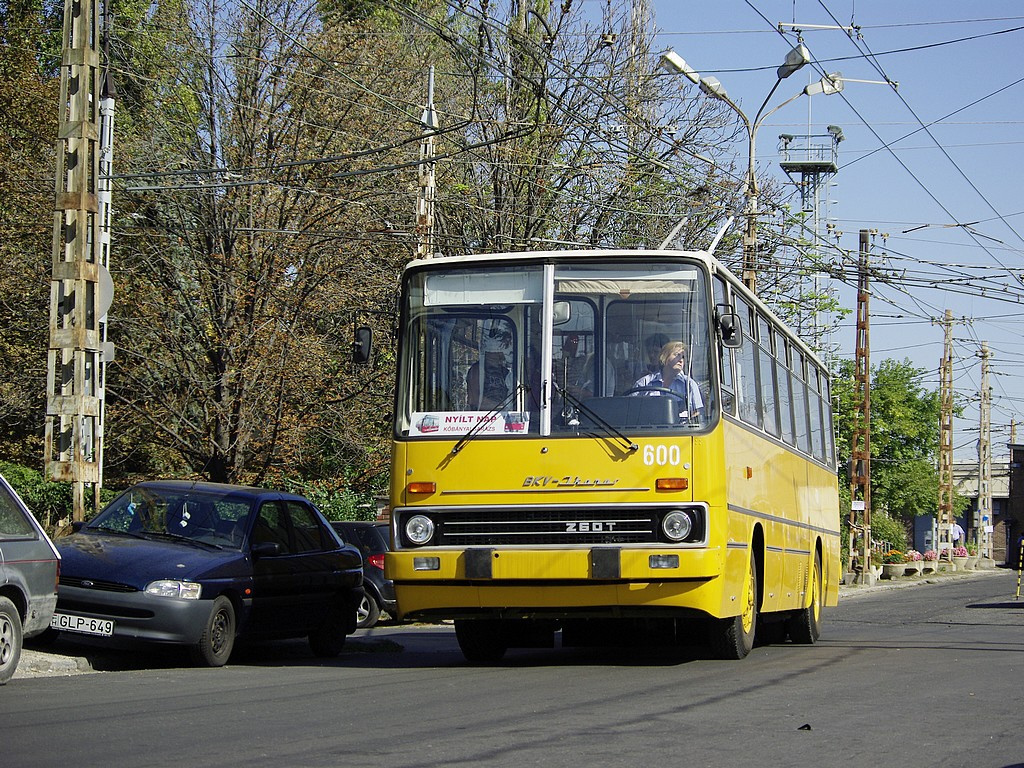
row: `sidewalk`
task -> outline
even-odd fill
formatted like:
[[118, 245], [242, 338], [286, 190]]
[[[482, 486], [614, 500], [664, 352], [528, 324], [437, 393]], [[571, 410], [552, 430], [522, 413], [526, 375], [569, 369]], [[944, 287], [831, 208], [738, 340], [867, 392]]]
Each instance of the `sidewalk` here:
[[879, 579], [872, 585], [853, 584], [849, 585], [841, 584], [839, 588], [839, 595], [840, 601], [882, 591], [916, 587], [945, 582], [950, 580], [976, 578], [1008, 573], [1008, 569], [1000, 567], [963, 571], [941, 571], [924, 576], [910, 577], [904, 577], [896, 579]]

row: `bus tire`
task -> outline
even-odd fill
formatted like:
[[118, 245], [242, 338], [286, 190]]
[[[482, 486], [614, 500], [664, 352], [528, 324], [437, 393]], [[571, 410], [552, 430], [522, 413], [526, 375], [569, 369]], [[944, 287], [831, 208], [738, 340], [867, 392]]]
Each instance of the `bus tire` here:
[[507, 644], [500, 621], [494, 620], [457, 619], [454, 623], [458, 643], [466, 660], [472, 663], [496, 663], [503, 658], [507, 650]]
[[712, 620], [709, 637], [711, 650], [717, 658], [728, 660], [739, 660], [745, 658], [754, 646], [758, 615], [757, 605], [758, 599], [758, 577], [755, 559], [751, 553], [745, 587], [741, 598], [742, 611], [738, 616]]
[[820, 555], [816, 553], [810, 578], [809, 589], [811, 593], [809, 605], [795, 613], [787, 622], [787, 626], [790, 637], [794, 643], [805, 644], [813, 644], [818, 640], [820, 633], [822, 602], [822, 572]]

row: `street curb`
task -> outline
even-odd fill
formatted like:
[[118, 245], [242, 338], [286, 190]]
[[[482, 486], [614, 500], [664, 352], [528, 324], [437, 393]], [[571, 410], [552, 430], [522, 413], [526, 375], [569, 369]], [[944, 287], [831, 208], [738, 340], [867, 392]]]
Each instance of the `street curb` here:
[[84, 657], [57, 654], [27, 648], [23, 648], [18, 667], [12, 679], [63, 676], [68, 676], [95, 672], [89, 660]]
[[961, 579], [967, 579], [997, 574], [1006, 573], [1008, 569], [999, 567], [965, 571], [943, 571], [925, 576], [913, 577], [903, 577], [896, 579], [878, 580], [874, 585], [842, 584], [839, 588], [839, 596], [841, 600], [853, 598], [882, 591], [890, 591], [900, 589], [930, 585]]

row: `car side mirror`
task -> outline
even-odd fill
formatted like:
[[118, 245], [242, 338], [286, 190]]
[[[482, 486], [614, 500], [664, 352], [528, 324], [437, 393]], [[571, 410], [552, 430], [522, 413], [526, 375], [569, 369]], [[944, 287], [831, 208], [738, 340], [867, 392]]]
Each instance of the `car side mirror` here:
[[353, 355], [353, 359], [356, 364], [366, 364], [371, 360], [373, 349], [372, 329], [367, 326], [361, 326], [356, 329], [354, 339], [352, 343]]
[[73, 521], [71, 524], [71, 529], [73, 533], [77, 533], [81, 531], [85, 524], [84, 521]]
[[252, 546], [251, 551], [254, 558], [267, 557], [272, 557], [280, 554], [280, 545], [275, 542], [261, 542]]

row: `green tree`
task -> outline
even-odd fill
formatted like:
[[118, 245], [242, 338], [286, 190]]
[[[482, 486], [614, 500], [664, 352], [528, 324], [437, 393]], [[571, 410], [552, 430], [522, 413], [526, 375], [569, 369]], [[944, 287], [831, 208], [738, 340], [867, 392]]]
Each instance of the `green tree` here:
[[62, 3], [37, 0], [0, 0], [0, 104], [4, 105], [0, 112], [0, 328], [0, 457], [41, 467], [48, 333], [48, 313], [54, 197], [54, 148], [56, 143], [59, 88], [54, 51], [59, 42]]
[[[926, 389], [922, 384], [926, 371], [914, 367], [909, 360], [899, 361], [888, 359], [871, 371], [870, 413], [871, 445], [871, 497], [873, 510], [882, 510], [908, 527], [916, 515], [928, 515], [937, 513], [939, 480], [938, 471], [939, 430], [941, 405], [938, 391]], [[854, 414], [854, 362], [842, 361], [834, 375], [833, 394], [836, 399], [837, 451], [840, 462], [840, 485], [849, 510], [850, 457]], [[965, 500], [955, 499], [955, 511], [963, 508]]]
[[[112, 421], [107, 432], [141, 437], [145, 462], [175, 473], [190, 472], [221, 481], [270, 482], [297, 475], [381, 470], [382, 415], [387, 415], [390, 377], [379, 381], [347, 364], [354, 308], [387, 306], [395, 285], [396, 257], [361, 235], [393, 215], [387, 185], [340, 174], [339, 168], [356, 171], [374, 161], [358, 159], [368, 144], [389, 140], [393, 122], [369, 104], [361, 87], [335, 75], [340, 64], [383, 55], [344, 24], [324, 28], [309, 2], [264, 0], [251, 5], [165, 4], [160, 9], [164, 29], [176, 30], [165, 43], [173, 62], [149, 88], [150, 100], [133, 116], [119, 156], [129, 173], [150, 178], [130, 186], [121, 197], [120, 302], [116, 300], [110, 329], [122, 353], [108, 373]], [[338, 129], [346, 124], [359, 126], [359, 132]]]

